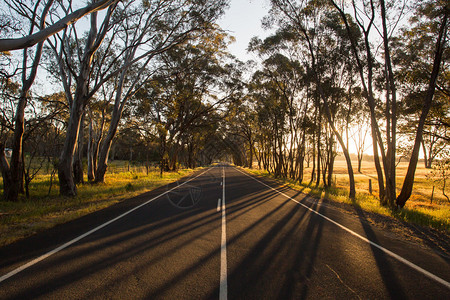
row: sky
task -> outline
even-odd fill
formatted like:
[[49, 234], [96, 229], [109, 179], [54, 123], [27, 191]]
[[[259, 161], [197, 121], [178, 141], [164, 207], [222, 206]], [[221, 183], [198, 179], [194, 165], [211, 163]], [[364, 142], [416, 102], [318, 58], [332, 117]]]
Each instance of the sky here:
[[251, 38], [255, 36], [264, 37], [270, 33], [261, 28], [261, 21], [263, 17], [267, 15], [270, 5], [269, 0], [231, 0], [229, 9], [225, 13], [225, 14], [218, 22], [219, 25], [231, 35], [235, 37], [236, 41], [232, 44], [229, 47], [230, 52], [238, 58], [243, 61], [255, 59], [255, 54], [247, 53], [246, 49]]
[[[235, 37], [236, 41], [229, 46], [229, 51], [235, 56], [242, 61], [253, 60], [258, 60], [255, 54], [249, 53], [247, 51], [248, 44], [252, 37], [257, 36], [261, 38], [267, 37], [271, 32], [263, 29], [261, 25], [261, 21], [268, 13], [270, 6], [270, 0], [231, 0], [229, 9], [225, 13], [225, 14], [218, 22], [219, 25], [231, 35]], [[371, 154], [373, 153], [371, 145], [370, 135], [369, 133], [366, 137], [365, 147], [367, 148], [365, 152], [367, 154]], [[351, 138], [349, 141], [349, 151], [352, 153], [356, 153], [356, 146]]]

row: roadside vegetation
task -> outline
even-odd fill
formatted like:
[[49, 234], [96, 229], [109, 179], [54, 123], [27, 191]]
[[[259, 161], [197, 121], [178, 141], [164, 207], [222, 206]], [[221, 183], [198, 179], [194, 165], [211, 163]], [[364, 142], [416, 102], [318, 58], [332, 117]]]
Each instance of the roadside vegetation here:
[[[271, 30], [268, 36], [251, 38], [247, 48], [256, 60], [244, 62], [230, 53], [228, 47], [235, 39], [217, 23], [228, 7], [228, 0], [192, 1], [162, 0], [100, 0], [86, 7], [85, 14], [79, 15], [77, 1], [64, 0], [58, 1], [4, 0], [0, 8], [0, 99], [0, 166], [2, 178], [3, 221], [33, 214], [25, 208], [35, 206], [40, 216], [17, 225], [17, 231], [27, 231], [45, 218], [52, 219], [58, 203], [76, 203], [81, 211], [90, 209], [92, 198], [115, 199], [145, 190], [149, 182], [136, 171], [121, 170], [118, 176], [111, 174], [111, 160], [154, 162], [160, 174], [211, 164], [214, 160], [230, 161], [239, 166], [258, 166], [278, 178], [306, 184], [305, 191], [356, 205], [404, 220], [448, 230], [450, 163], [450, 49], [448, 45], [449, 2], [444, 0], [368, 1], [271, 0], [267, 17], [262, 20], [263, 27]], [[373, 156], [369, 167], [362, 163], [370, 151]], [[370, 194], [368, 179], [373, 179]], [[83, 25], [75, 23], [83, 16]]]
[[[106, 179], [104, 183], [94, 185], [89, 183], [79, 185], [77, 197], [61, 197], [57, 188], [52, 188], [49, 195], [50, 175], [38, 174], [30, 185], [30, 191], [33, 196], [29, 200], [24, 196], [15, 202], [0, 201], [0, 247], [42, 230], [80, 217], [115, 204], [125, 199], [141, 194], [179, 179], [192, 173], [193, 169], [180, 169], [175, 172], [165, 172], [161, 178], [159, 169], [152, 167], [147, 174], [146, 166], [128, 166], [128, 162], [116, 161], [111, 163], [110, 171], [106, 173]], [[0, 180], [0, 188], [3, 188], [3, 182]]]
[[[276, 178], [273, 174], [263, 170], [244, 168], [249, 172], [256, 175], [278, 180], [282, 183], [302, 192], [320, 198], [325, 198], [332, 201], [349, 204], [367, 211], [390, 217], [413, 224], [432, 228], [450, 233], [450, 203], [442, 192], [438, 192], [439, 186], [430, 177], [433, 171], [419, 165], [416, 175], [414, 191], [408, 203], [408, 206], [401, 209], [392, 209], [388, 207], [380, 205], [378, 198], [378, 189], [374, 184], [372, 194], [369, 194], [369, 180], [375, 178], [376, 172], [372, 162], [367, 161], [363, 162], [362, 166], [361, 173], [355, 174], [356, 194], [356, 198], [351, 200], [348, 196], [348, 176], [346, 173], [346, 168], [345, 161], [338, 159], [335, 163], [335, 168], [332, 187], [326, 187], [322, 185], [317, 187], [313, 184], [309, 184], [311, 168], [306, 168], [305, 176], [304, 180], [301, 184], [290, 179]], [[407, 163], [400, 163], [398, 167], [399, 173], [398, 175], [400, 179], [406, 171]], [[397, 189], [401, 190], [401, 182], [397, 182]]]

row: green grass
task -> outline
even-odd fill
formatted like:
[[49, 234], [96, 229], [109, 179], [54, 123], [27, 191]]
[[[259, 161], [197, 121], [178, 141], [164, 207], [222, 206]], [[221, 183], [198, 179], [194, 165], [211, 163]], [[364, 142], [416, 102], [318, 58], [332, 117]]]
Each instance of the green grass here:
[[[346, 203], [362, 209], [366, 211], [371, 212], [390, 217], [417, 225], [431, 227], [443, 231], [450, 232], [450, 205], [445, 203], [429, 205], [424, 205], [423, 200], [418, 197], [413, 197], [409, 200], [404, 208], [400, 210], [394, 210], [380, 205], [378, 198], [361, 189], [357, 192], [355, 200], [351, 200], [348, 196], [348, 189], [340, 186], [326, 189], [322, 186], [317, 187], [309, 186], [304, 182], [300, 184], [288, 179], [284, 179], [276, 178], [281, 184], [285, 184], [294, 189], [309, 195], [321, 198], [325, 198], [332, 201]], [[253, 169], [244, 169], [253, 174], [273, 179], [276, 179], [266, 171]]]
[[42, 230], [74, 219], [117, 203], [124, 199], [138, 195], [177, 180], [192, 173], [192, 169], [183, 169], [176, 172], [166, 172], [161, 179], [158, 171], [154, 169], [147, 175], [144, 169], [140, 172], [134, 170], [130, 172], [113, 172], [106, 174], [105, 183], [97, 184], [80, 184], [77, 189], [78, 195], [74, 197], [59, 197], [59, 188], [57, 178], [53, 180], [53, 186], [50, 195], [48, 195], [50, 175], [38, 175], [36, 179], [32, 181], [30, 188], [30, 199], [26, 199], [22, 194], [18, 202], [10, 202], [0, 201], [0, 247]]

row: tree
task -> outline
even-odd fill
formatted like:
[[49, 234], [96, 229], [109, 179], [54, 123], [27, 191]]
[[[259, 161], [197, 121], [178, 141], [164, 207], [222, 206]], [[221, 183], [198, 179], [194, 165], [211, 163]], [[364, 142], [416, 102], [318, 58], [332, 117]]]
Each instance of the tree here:
[[335, 125], [333, 121], [332, 111], [329, 100], [324, 89], [324, 83], [319, 72], [320, 64], [320, 54], [319, 49], [321, 46], [320, 32], [317, 32], [318, 27], [316, 23], [320, 20], [320, 12], [321, 6], [317, 3], [313, 1], [309, 2], [304, 2], [299, 3], [287, 0], [280, 1], [275, 0], [270, 2], [272, 3], [272, 8], [275, 16], [283, 16], [278, 18], [279, 25], [287, 27], [294, 31], [305, 45], [306, 63], [306, 68], [310, 71], [322, 103], [323, 111], [328, 122], [342, 149], [346, 159], [350, 185], [349, 198], [355, 198], [356, 194], [354, 176], [349, 153], [342, 137]]
[[[43, 44], [42, 40], [36, 47], [34, 54], [29, 58], [28, 48], [23, 49], [22, 62], [21, 86], [17, 103], [14, 124], [14, 131], [12, 143], [12, 156], [9, 164], [4, 155], [3, 150], [4, 146], [0, 146], [1, 153], [0, 157], [4, 186], [4, 199], [7, 201], [17, 201], [19, 193], [23, 183], [23, 139], [25, 119], [25, 108], [28, 100], [31, 87], [36, 77], [42, 52]], [[53, 1], [49, 1], [40, 13], [38, 10], [40, 1], [38, 1], [31, 12], [29, 19], [29, 34], [33, 33], [37, 27], [41, 28], [45, 28], [45, 21]], [[21, 2], [9, 2], [5, 3], [13, 10], [17, 10], [19, 14], [23, 14], [27, 13], [24, 9]], [[31, 61], [31, 67], [27, 66]]]
[[407, 172], [403, 184], [402, 189], [396, 201], [397, 206], [403, 207], [411, 195], [414, 181], [414, 176], [418, 160], [420, 147], [422, 140], [425, 123], [428, 114], [431, 108], [436, 87], [436, 84], [439, 73], [444, 51], [446, 49], [448, 22], [448, 17], [450, 8], [448, 3], [445, 0], [436, 4], [433, 2], [425, 2], [423, 6], [419, 6], [419, 12], [427, 13], [426, 18], [433, 23], [437, 22], [436, 26], [432, 26], [437, 32], [437, 37], [435, 43], [435, 50], [432, 70], [430, 74], [428, 86], [424, 100], [420, 117], [418, 122], [414, 144]]
[[[127, 27], [127, 22], [122, 31], [124, 35], [122, 39], [128, 49], [123, 62], [119, 79], [116, 86], [115, 100], [111, 122], [108, 132], [102, 142], [99, 155], [99, 164], [96, 171], [95, 182], [103, 182], [107, 166], [108, 155], [112, 140], [117, 131], [118, 124], [128, 99], [152, 76], [155, 70], [150, 69], [156, 66], [149, 65], [155, 55], [160, 55], [181, 44], [198, 38], [202, 35], [211, 36], [214, 29], [212, 22], [222, 13], [224, 2], [220, 1], [206, 5], [202, 1], [198, 3], [194, 2], [190, 5], [181, 5], [176, 2], [159, 6], [144, 5], [143, 7], [137, 7], [137, 12], [142, 13], [137, 19], [146, 21], [138, 30], [135, 26]], [[145, 41], [147, 48], [146, 56], [140, 64], [130, 68], [130, 63], [140, 48], [132, 45], [140, 45]], [[160, 35], [154, 35], [154, 31], [159, 31]], [[159, 18], [154, 18], [155, 14]]]
[[[102, 19], [103, 20], [100, 28], [97, 27], [98, 15], [96, 11], [90, 15], [90, 28], [83, 48], [79, 47], [80, 40], [75, 43], [76, 48], [72, 48], [66, 49], [72, 44], [69, 44], [70, 38], [65, 30], [61, 36], [56, 35], [54, 41], [51, 45], [57, 60], [57, 64], [70, 108], [70, 117], [68, 123], [65, 141], [59, 161], [58, 174], [60, 185], [60, 195], [71, 196], [76, 195], [76, 186], [74, 181], [72, 164], [80, 130], [80, 126], [86, 107], [91, 99], [102, 84], [96, 81], [94, 87], [89, 86], [93, 67], [92, 63], [94, 56], [105, 38], [112, 25], [110, 23], [116, 4], [110, 6]], [[72, 53], [76, 53], [77, 63], [73, 62]], [[60, 44], [58, 51], [56, 44], [59, 38]], [[73, 82], [75, 86], [73, 96], [72, 94]]]
[[[214, 119], [219, 111], [226, 110], [228, 105], [238, 97], [240, 88], [240, 72], [236, 62], [229, 58], [229, 54], [225, 51], [229, 38], [221, 29], [214, 25], [207, 29], [202, 31], [202, 35], [174, 46], [155, 58], [154, 64], [159, 67], [150, 79], [146, 81], [130, 100], [133, 108], [131, 112], [141, 131], [153, 136], [155, 141], [159, 143], [160, 165], [160, 172], [178, 168], [179, 161], [183, 159], [180, 155], [180, 150], [186, 145], [193, 145], [192, 141], [197, 136], [196, 131], [211, 127], [211, 123], [217, 123]], [[145, 127], [143, 123], [150, 125]]]
[[[0, 39], [0, 52], [13, 50], [24, 49], [34, 46], [36, 44], [44, 42], [47, 38], [62, 30], [63, 30], [83, 17], [91, 13], [99, 11], [107, 8], [111, 5], [115, 4], [120, 0], [102, 0], [94, 1], [90, 4], [73, 12], [69, 13], [57, 21], [50, 25], [44, 27], [46, 15], [51, 7], [53, 10], [55, 0], [47, 0], [46, 2], [42, 2], [42, 4], [46, 13], [41, 15], [41, 25], [38, 31], [33, 33], [33, 30], [22, 37], [16, 38]], [[28, 6], [26, 1], [22, 0], [19, 1], [15, 0], [13, 1], [7, 0], [6, 4], [23, 16], [32, 16], [33, 20], [37, 18], [37, 8], [41, 5], [41, 1], [37, 1], [34, 8]], [[58, 5], [58, 0], [55, 5]], [[33, 2], [30, 3], [32, 6]]]

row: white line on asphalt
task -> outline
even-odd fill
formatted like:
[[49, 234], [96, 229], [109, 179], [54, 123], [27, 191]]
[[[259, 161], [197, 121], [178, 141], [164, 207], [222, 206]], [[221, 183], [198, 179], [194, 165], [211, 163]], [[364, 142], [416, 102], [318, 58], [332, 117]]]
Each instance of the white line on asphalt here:
[[389, 250], [381, 246], [361, 235], [346, 227], [313, 209], [296, 200], [282, 192], [272, 187], [252, 176], [236, 168], [236, 170], [260, 183], [265, 186], [277, 192], [285, 197], [302, 206], [312, 212], [320, 216], [326, 220], [334, 224], [342, 229], [366, 242], [373, 246], [377, 248], [386, 254], [396, 259], [404, 264], [421, 273], [427, 277], [441, 284], [450, 289], [450, 283], [443, 279], [420, 267], [404, 258]]
[[217, 208], [217, 212], [219, 212], [221, 208], [221, 198], [218, 199]]
[[52, 255], [57, 253], [75, 243], [97, 231], [124, 217], [129, 214], [153, 201], [192, 180], [202, 175], [210, 170], [209, 167], [208, 169], [196, 176], [184, 182], [165, 192], [158, 195], [142, 204], [139, 205], [134, 208], [103, 224], [79, 236], [47, 253], [40, 256], [19, 267], [0, 277], [0, 283], [24, 270], [47, 258]]
[[220, 283], [219, 296], [219, 300], [227, 300], [227, 261], [226, 238], [226, 224], [225, 201], [225, 169], [223, 166], [222, 173], [223, 178], [222, 209], [222, 225], [221, 248], [221, 254], [220, 277]]

